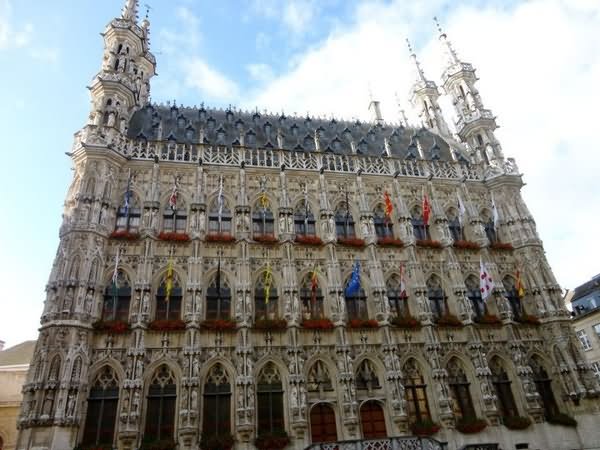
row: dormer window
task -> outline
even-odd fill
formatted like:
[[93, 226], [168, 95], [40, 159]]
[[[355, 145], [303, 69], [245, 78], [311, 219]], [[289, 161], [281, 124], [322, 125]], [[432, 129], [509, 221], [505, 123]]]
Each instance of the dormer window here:
[[186, 121], [184, 117], [183, 116], [179, 116], [177, 120], [177, 125], [180, 129], [185, 127], [186, 123]]
[[244, 127], [244, 123], [243, 120], [239, 119], [235, 122], [235, 127], [237, 131], [241, 133], [242, 132]]
[[226, 115], [226, 121], [229, 123], [231, 123], [233, 119], [234, 115], [232, 111], [231, 110], [227, 110]]
[[207, 119], [207, 126], [209, 130], [213, 130], [215, 126], [216, 122], [214, 118], [212, 116]]
[[297, 137], [298, 133], [298, 128], [299, 128], [295, 123], [291, 126], [290, 130], [293, 136], [296, 137]]
[[266, 122], [264, 125], [264, 131], [267, 136], [270, 134], [272, 128], [272, 124], [271, 126], [270, 122]]
[[253, 122], [256, 126], [258, 124], [261, 117], [261, 116], [257, 111], [253, 116]]
[[249, 145], [255, 145], [256, 141], [256, 136], [254, 132], [254, 131], [251, 130], [246, 133], [246, 144]]
[[225, 142], [225, 131], [221, 128], [220, 127], [218, 131], [217, 129], [217, 144], [224, 144]]

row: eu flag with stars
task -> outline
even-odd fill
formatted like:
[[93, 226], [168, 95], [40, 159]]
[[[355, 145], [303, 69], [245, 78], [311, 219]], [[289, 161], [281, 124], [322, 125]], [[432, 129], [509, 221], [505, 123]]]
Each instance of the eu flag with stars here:
[[348, 297], [355, 295], [359, 292], [361, 287], [360, 272], [360, 264], [358, 260], [356, 260], [354, 265], [352, 274], [350, 279], [345, 289], [345, 296]]

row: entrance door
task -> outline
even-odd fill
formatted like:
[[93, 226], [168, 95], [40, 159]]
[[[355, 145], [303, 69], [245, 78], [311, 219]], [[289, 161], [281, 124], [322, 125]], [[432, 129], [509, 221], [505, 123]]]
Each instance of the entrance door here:
[[361, 406], [360, 411], [362, 430], [364, 439], [375, 439], [386, 438], [387, 436], [384, 414], [382, 407], [377, 401], [367, 401]]
[[335, 414], [333, 409], [330, 405], [323, 403], [317, 403], [311, 410], [310, 417], [311, 437], [312, 443], [329, 442], [333, 442], [337, 441], [337, 436]]

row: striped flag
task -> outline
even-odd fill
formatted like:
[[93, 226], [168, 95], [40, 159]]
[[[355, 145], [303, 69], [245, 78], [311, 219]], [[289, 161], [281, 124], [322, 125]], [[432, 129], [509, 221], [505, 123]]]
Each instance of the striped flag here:
[[494, 287], [494, 283], [491, 276], [481, 258], [480, 261], [480, 285], [481, 299], [486, 300], [492, 294]]
[[492, 209], [493, 221], [494, 227], [497, 229], [499, 222], [499, 215], [498, 210], [496, 206], [493, 193], [492, 192], [491, 199]]
[[458, 201], [459, 220], [462, 226], [463, 222], [464, 224], [464, 218], [466, 214], [466, 209], [461, 197], [460, 193], [457, 194], [458, 200]]
[[118, 288], [118, 280], [120, 257], [120, 248], [118, 248], [117, 251], [115, 258], [115, 265], [112, 277], [112, 282], [113, 298], [116, 300]]
[[311, 300], [312, 304], [316, 304], [316, 298], [318, 286], [318, 276], [316, 263], [315, 265], [312, 272], [310, 282], [311, 280]]
[[217, 199], [218, 211], [219, 231], [221, 230], [220, 224], [222, 220], [222, 216], [224, 205], [223, 183], [223, 177], [221, 174], [219, 184], [219, 190]]
[[176, 181], [175, 180], [171, 194], [169, 198], [169, 205], [174, 214], [177, 208], [178, 193], [178, 190]]

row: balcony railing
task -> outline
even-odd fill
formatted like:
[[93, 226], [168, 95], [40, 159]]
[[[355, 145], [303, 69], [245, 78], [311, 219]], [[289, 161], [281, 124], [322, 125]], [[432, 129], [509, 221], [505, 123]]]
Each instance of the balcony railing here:
[[362, 440], [343, 441], [328, 443], [313, 444], [304, 450], [447, 450], [447, 444], [428, 437], [405, 436], [407, 437], [394, 437], [382, 439]]

